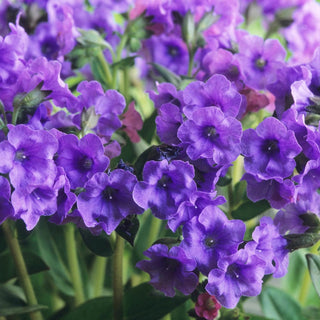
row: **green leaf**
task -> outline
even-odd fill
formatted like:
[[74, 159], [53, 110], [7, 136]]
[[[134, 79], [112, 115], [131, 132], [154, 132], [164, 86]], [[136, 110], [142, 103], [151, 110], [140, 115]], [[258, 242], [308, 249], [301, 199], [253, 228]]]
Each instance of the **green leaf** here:
[[27, 93], [21, 93], [16, 95], [13, 102], [14, 108], [19, 108], [23, 107], [27, 110], [32, 110], [45, 100], [46, 97], [51, 94], [52, 91], [48, 90], [43, 90], [41, 89], [44, 83], [42, 80], [37, 86], [36, 88], [31, 91]]
[[135, 58], [138, 56], [132, 56], [125, 58], [117, 62], [112, 64], [111, 66], [112, 68], [125, 69], [125, 68], [134, 66], [134, 64]]
[[87, 301], [64, 316], [61, 317], [60, 320], [85, 320], [89, 319], [91, 320], [112, 319], [112, 297], [101, 297], [93, 299]]
[[[12, 255], [8, 252], [3, 252], [0, 256], [0, 262], [1, 260], [0, 269], [0, 283], [2, 283], [7, 282], [7, 281], [16, 277], [15, 267], [13, 262]], [[23, 250], [23, 255], [26, 265], [28, 272], [28, 274], [33, 274], [48, 270], [49, 270], [49, 268], [41, 258], [32, 252], [24, 251]]]
[[185, 15], [183, 19], [182, 26], [182, 37], [186, 44], [192, 46], [195, 42], [195, 23], [193, 15], [189, 10]]
[[178, 87], [180, 86], [181, 81], [180, 77], [165, 67], [155, 63], [151, 63], [151, 65], [153, 65], [155, 69], [160, 75], [164, 80], [165, 82], [169, 82]]
[[317, 255], [308, 253], [306, 256], [308, 267], [310, 274], [312, 282], [317, 293], [320, 297], [320, 257]]
[[92, 234], [89, 230], [80, 228], [79, 231], [85, 244], [88, 248], [90, 251], [99, 256], [108, 257], [112, 255], [113, 254], [113, 250], [111, 245], [109, 236], [103, 232], [96, 236]]
[[153, 289], [151, 285], [146, 282], [127, 291], [124, 296], [124, 312], [126, 320], [156, 320], [160, 319], [180, 305], [190, 298], [187, 296], [176, 296], [172, 298], [166, 297], [164, 295]]
[[104, 49], [108, 48], [111, 52], [113, 51], [112, 46], [106, 41], [103, 38], [96, 30], [90, 29], [91, 30], [78, 29], [81, 35], [80, 37], [77, 37], [77, 42], [83, 46], [88, 48], [95, 47], [99, 47], [103, 49]]
[[15, 223], [17, 235], [18, 240], [25, 240], [27, 238], [32, 234], [32, 230], [30, 231], [26, 230], [26, 226], [23, 220], [21, 219], [20, 219], [15, 222]]
[[165, 238], [161, 238], [157, 240], [153, 243], [153, 245], [156, 244], [164, 244], [169, 247], [171, 248], [173, 246], [177, 245], [182, 241], [179, 241], [179, 238], [175, 237], [176, 238], [170, 237], [163, 237]]
[[213, 14], [213, 10], [210, 11], [205, 13], [200, 20], [197, 25], [197, 32], [201, 32], [209, 28], [209, 27], [220, 19], [220, 16], [215, 14]]
[[136, 216], [131, 216], [122, 220], [118, 227], [116, 228], [116, 232], [133, 246], [136, 235], [139, 229], [139, 221]]
[[320, 308], [314, 307], [307, 307], [302, 310], [302, 313], [305, 318], [309, 320], [319, 320], [320, 318]]
[[157, 116], [157, 112], [158, 111], [154, 110], [150, 117], [149, 117], [144, 121], [142, 130], [139, 133], [141, 137], [143, 137], [146, 142], [150, 144], [155, 134], [156, 130], [155, 120]]
[[268, 201], [264, 200], [253, 202], [249, 200], [248, 200], [242, 204], [236, 209], [231, 212], [231, 214], [234, 219], [240, 219], [244, 221], [250, 220], [251, 219], [261, 214], [265, 211], [270, 208]]
[[28, 306], [26, 302], [21, 288], [10, 284], [0, 285], [0, 316], [10, 316], [28, 313], [42, 309], [47, 308], [44, 306], [37, 305], [33, 306]]
[[0, 226], [0, 252], [3, 252], [7, 247], [7, 245], [4, 237], [3, 230]]
[[272, 319], [271, 318], [258, 315], [249, 314], [245, 314], [242, 319], [245, 320], [274, 320]]
[[50, 268], [49, 273], [52, 277], [58, 289], [59, 289], [64, 293], [70, 296], [74, 295], [73, 287], [70, 279], [70, 275], [65, 263], [63, 259], [63, 252], [61, 251], [62, 243], [60, 247], [58, 242], [64, 241], [64, 237], [58, 233], [63, 231], [62, 227], [60, 226], [56, 228], [54, 234], [50, 231], [52, 226], [50, 224], [50, 229], [46, 219], [40, 219], [36, 229], [37, 237], [37, 242], [39, 249], [40, 254], [44, 261]]
[[[154, 290], [152, 286], [147, 283], [145, 283], [130, 289], [124, 293], [124, 320], [158, 320], [185, 302], [190, 297], [186, 296], [181, 297], [177, 296], [172, 298], [166, 297], [162, 294]], [[112, 297], [100, 297], [87, 301], [66, 315], [59, 318], [62, 320], [85, 320], [89, 319], [91, 320], [112, 319]]]
[[292, 299], [292, 297], [283, 291], [277, 288], [265, 286], [259, 297], [259, 298], [263, 312], [265, 316], [277, 320], [302, 320], [304, 319], [302, 315], [302, 310], [300, 306], [296, 301]]

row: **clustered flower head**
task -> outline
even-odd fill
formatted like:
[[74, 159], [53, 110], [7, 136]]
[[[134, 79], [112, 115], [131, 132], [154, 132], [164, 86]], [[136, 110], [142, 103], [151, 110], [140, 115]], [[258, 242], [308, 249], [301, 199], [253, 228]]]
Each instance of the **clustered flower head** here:
[[[310, 217], [320, 218], [320, 136], [318, 127], [320, 118], [320, 40], [309, 36], [314, 33], [318, 36], [320, 4], [313, 1], [289, 1], [295, 8], [292, 24], [281, 31], [294, 53], [289, 62], [285, 62], [286, 50], [278, 40], [261, 38], [238, 28], [251, 1], [144, 1], [49, 1], [32, 1], [39, 15], [30, 32], [22, 26], [22, 18], [29, 13], [21, 6], [17, 19], [6, 28], [0, 20], [0, 118], [0, 222], [22, 219], [29, 231], [36, 227], [41, 217], [48, 216], [50, 222], [58, 225], [72, 222], [94, 234], [101, 231], [109, 235], [117, 231], [123, 221], [141, 215], [149, 209], [154, 218], [162, 220], [170, 233], [177, 233], [177, 241], [169, 246], [159, 241], [143, 252], [148, 259], [139, 261], [136, 267], [150, 274], [150, 284], [171, 298], [178, 292], [188, 295], [198, 291], [200, 279], [205, 279], [204, 292], [198, 294], [195, 310], [197, 316], [209, 320], [216, 318], [220, 307], [235, 308], [243, 296], [257, 296], [261, 293], [264, 275], [282, 277], [287, 273], [289, 253], [287, 235], [307, 232], [313, 226], [306, 223]], [[274, 218], [263, 216], [252, 230], [246, 230], [245, 219], [235, 219], [232, 214], [244, 203], [265, 203], [276, 211]], [[130, 72], [133, 64], [148, 88], [149, 99], [129, 89], [130, 84], [139, 83]], [[284, 0], [277, 4], [263, 0], [254, 2], [270, 17], [274, 17], [278, 9], [288, 7]], [[226, 184], [234, 195], [245, 185], [244, 196], [235, 205], [232, 194], [221, 193]], [[143, 111], [144, 98], [155, 105], [152, 115]], [[118, 25], [114, 11], [129, 17], [129, 22]], [[150, 137], [145, 133], [151, 120], [157, 137]], [[0, 15], [10, 9], [10, 3], [0, 4]], [[306, 20], [310, 22], [303, 27], [309, 30], [306, 37], [300, 29]], [[235, 178], [235, 173], [243, 161], [243, 171]], [[146, 143], [157, 145], [147, 149]], [[231, 172], [234, 180], [229, 182]]]

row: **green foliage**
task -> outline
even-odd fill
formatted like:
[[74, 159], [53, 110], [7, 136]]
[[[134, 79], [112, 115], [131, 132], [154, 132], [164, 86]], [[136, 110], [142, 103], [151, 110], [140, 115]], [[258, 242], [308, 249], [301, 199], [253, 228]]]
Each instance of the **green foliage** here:
[[116, 232], [123, 238], [133, 246], [136, 235], [139, 229], [139, 221], [136, 216], [131, 216], [122, 220], [118, 227], [116, 228]]
[[28, 313], [47, 308], [44, 306], [37, 305], [35, 306], [28, 306], [25, 300], [24, 295], [22, 291], [19, 287], [10, 284], [0, 285], [0, 316], [5, 316], [3, 317], [19, 315]]
[[[144, 283], [136, 287], [128, 289], [124, 295], [124, 320], [158, 320], [185, 302], [189, 298], [186, 296], [177, 296], [173, 298], [166, 297], [153, 289], [151, 285]], [[61, 318], [61, 320], [85, 320], [89, 319], [91, 320], [112, 319], [112, 297], [100, 297], [88, 301]]]
[[302, 314], [302, 310], [299, 304], [288, 294], [282, 290], [274, 287], [265, 286], [260, 295], [259, 298], [263, 312], [268, 317], [275, 320], [305, 320]]
[[[11, 254], [7, 251], [0, 254], [0, 262], [1, 260], [0, 269], [0, 283], [4, 283], [16, 277], [14, 262]], [[37, 255], [32, 252], [24, 251], [23, 255], [29, 275], [30, 274], [34, 274], [40, 272], [49, 270], [49, 268], [41, 258]]]
[[[63, 258], [62, 253], [64, 249], [60, 250], [61, 246], [63, 249], [65, 244], [60, 242], [64, 240], [63, 236], [63, 232], [61, 237], [62, 228], [56, 227], [54, 235], [51, 231], [53, 226], [47, 224], [45, 220], [40, 220], [36, 231], [37, 237], [37, 242], [39, 250], [41, 256], [45, 262], [50, 268], [49, 273], [52, 277], [58, 289], [65, 294], [71, 296], [75, 293], [71, 284], [70, 275], [68, 270], [66, 261]], [[60, 230], [60, 237], [59, 235]]]
[[307, 254], [306, 257], [308, 265], [308, 267], [312, 281], [312, 282], [317, 293], [320, 297], [320, 258], [318, 255], [312, 254]]
[[100, 256], [105, 257], [111, 256], [113, 253], [113, 249], [110, 241], [110, 237], [103, 232], [102, 232], [98, 235], [93, 235], [88, 229], [84, 229], [80, 228], [79, 230], [82, 237], [84, 243], [90, 251], [96, 255]]

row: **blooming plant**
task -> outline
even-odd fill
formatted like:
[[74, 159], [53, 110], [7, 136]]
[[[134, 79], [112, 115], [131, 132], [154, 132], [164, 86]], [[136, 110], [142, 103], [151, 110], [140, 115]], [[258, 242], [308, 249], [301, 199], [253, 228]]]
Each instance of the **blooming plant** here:
[[194, 0], [190, 1], [148, 0], [2, 0], [0, 8], [0, 320], [20, 319], [43, 320], [102, 319], [125, 320], [237, 320], [320, 320], [320, 258], [318, 250], [320, 237], [320, 2], [313, 0], [266, 1], [262, 0]]

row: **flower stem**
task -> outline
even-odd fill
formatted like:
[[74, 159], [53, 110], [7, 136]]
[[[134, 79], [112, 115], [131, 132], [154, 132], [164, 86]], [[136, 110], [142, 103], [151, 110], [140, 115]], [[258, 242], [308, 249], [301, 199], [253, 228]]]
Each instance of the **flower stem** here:
[[[303, 278], [302, 283], [302, 284], [298, 300], [302, 306], [304, 305], [307, 299], [307, 298], [311, 283], [311, 280], [309, 272], [308, 267], [306, 267]], [[318, 245], [315, 245], [311, 248], [310, 253], [316, 254], [318, 251]]]
[[103, 76], [105, 84], [111, 89], [112, 87], [113, 89], [113, 80], [111, 72], [109, 65], [106, 60], [104, 56], [102, 51], [99, 51], [97, 55], [98, 60], [100, 65], [102, 68]]
[[157, 240], [160, 232], [163, 221], [159, 219], [152, 216], [152, 218], [149, 230], [147, 245], [147, 248], [151, 247], [153, 243]]
[[124, 239], [117, 234], [116, 235], [115, 249], [113, 257], [113, 308], [114, 320], [123, 320], [123, 259], [124, 243]]
[[192, 74], [194, 62], [194, 50], [192, 48], [188, 48], [189, 56], [188, 72], [188, 76], [191, 77], [192, 77]]
[[106, 271], [107, 258], [99, 256], [96, 256], [95, 259], [93, 266], [92, 273], [92, 279], [93, 293], [93, 297], [97, 297], [101, 296], [104, 284], [105, 275]]
[[[26, 297], [29, 306], [37, 305], [38, 304], [27, 269], [18, 240], [14, 235], [9, 224], [8, 220], [2, 224], [2, 226], [5, 238], [14, 261], [14, 264], [16, 269], [17, 275], [19, 282], [22, 287]], [[33, 320], [43, 320], [42, 315], [40, 311], [30, 312], [30, 318]]]
[[70, 273], [73, 286], [75, 293], [75, 306], [77, 306], [84, 302], [85, 299], [84, 296], [83, 288], [79, 264], [77, 256], [77, 250], [75, 238], [75, 231], [73, 223], [67, 223], [65, 230], [65, 238], [67, 255]]

